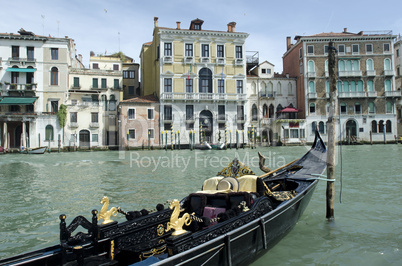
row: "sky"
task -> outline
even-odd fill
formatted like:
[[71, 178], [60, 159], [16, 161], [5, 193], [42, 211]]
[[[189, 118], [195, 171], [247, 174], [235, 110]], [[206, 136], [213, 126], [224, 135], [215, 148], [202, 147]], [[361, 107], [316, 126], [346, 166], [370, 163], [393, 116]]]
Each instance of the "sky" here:
[[361, 31], [391, 31], [395, 35], [402, 33], [402, 4], [401, 0], [363, 1], [343, 0], [332, 1], [312, 0], [297, 1], [293, 0], [281, 1], [208, 0], [196, 1], [174, 0], [141, 0], [28, 0], [0, 0], [0, 33], [17, 33], [21, 27], [38, 35], [61, 37], [67, 36], [75, 40], [77, 54], [82, 54], [85, 67], [89, 65], [90, 51], [100, 54], [110, 54], [120, 51], [132, 58], [138, 63], [142, 44], [152, 40], [154, 17], [159, 17], [159, 27], [176, 28], [176, 21], [181, 21], [181, 28], [188, 28], [192, 19], [198, 18], [204, 20], [203, 29], [226, 31], [228, 22], [237, 22], [236, 32], [247, 32], [249, 36], [246, 41], [246, 51], [258, 51], [260, 63], [266, 60], [275, 65], [275, 72], [282, 73], [282, 57], [286, 50], [286, 37], [290, 35], [293, 44], [295, 35], [310, 35], [326, 32], [342, 32], [344, 28], [353, 33]]

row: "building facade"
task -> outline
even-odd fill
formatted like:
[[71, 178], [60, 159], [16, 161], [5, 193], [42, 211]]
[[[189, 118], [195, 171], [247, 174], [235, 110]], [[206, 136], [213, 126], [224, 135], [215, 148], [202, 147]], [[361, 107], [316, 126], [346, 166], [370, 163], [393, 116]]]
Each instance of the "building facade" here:
[[281, 75], [274, 72], [274, 65], [267, 60], [255, 67], [251, 68], [247, 76], [247, 112], [250, 114], [247, 120], [248, 132], [256, 129], [261, 142], [270, 145], [274, 145], [280, 142], [299, 143], [305, 141], [304, 135], [305, 125], [305, 119], [297, 119], [297, 113], [288, 113], [290, 114], [280, 113], [287, 107], [296, 108], [296, 78], [292, 78], [287, 75]]
[[122, 62], [119, 56], [98, 56], [92, 55], [90, 58], [90, 68], [71, 68], [69, 74], [69, 95], [67, 103], [67, 122], [64, 141], [66, 146], [73, 147], [87, 148], [98, 147], [118, 147], [118, 105], [123, 94], [122, 85], [123, 76], [122, 73]]
[[[401, 91], [402, 85], [402, 39], [400, 35], [399, 34], [395, 40], [394, 47], [395, 69], [395, 81], [396, 89], [397, 91]], [[401, 99], [397, 102], [396, 106], [397, 110], [397, 136], [400, 141], [402, 137], [402, 99]]]
[[66, 101], [68, 88], [68, 71], [75, 60], [75, 45], [73, 40], [67, 37], [63, 38], [58, 38], [39, 36], [20, 28], [19, 34], [0, 34], [0, 85], [1, 89], [0, 104], [0, 130], [1, 146], [8, 148], [22, 149], [28, 147], [49, 146], [49, 148], [56, 148], [63, 145], [60, 138], [62, 131], [58, 121], [57, 114], [60, 105]]
[[340, 33], [323, 33], [310, 36], [295, 36], [296, 44], [292, 44], [289, 36], [287, 40], [287, 50], [283, 56], [283, 62], [284, 72], [296, 77], [297, 95], [297, 107], [302, 110], [301, 118], [306, 118], [306, 137], [308, 142], [313, 141], [315, 129], [319, 131], [326, 140], [327, 135], [326, 124], [328, 115], [329, 95], [328, 46], [330, 41], [334, 42], [337, 53], [338, 77], [337, 87], [339, 100], [340, 129], [337, 124], [337, 136], [341, 135], [343, 141], [376, 141], [393, 140], [397, 132], [396, 103], [401, 99], [401, 92], [395, 87], [395, 62], [393, 54], [395, 37], [392, 32], [376, 33], [365, 32], [349, 33], [346, 28]]
[[195, 131], [196, 143], [205, 140], [209, 142], [218, 142], [220, 135], [222, 141], [226, 127], [228, 134], [234, 134], [237, 129], [244, 130], [246, 121], [245, 107], [246, 99], [246, 74], [245, 41], [249, 34], [235, 31], [236, 22], [228, 23], [228, 31], [215, 31], [203, 29], [203, 21], [199, 19], [192, 20], [189, 29], [181, 29], [181, 23], [177, 22], [177, 28], [158, 27], [158, 18], [154, 18], [155, 25], [152, 42], [144, 44], [140, 55], [141, 63], [141, 90], [144, 95], [153, 94], [160, 99], [160, 131], [180, 131], [181, 144], [189, 143], [189, 131]]

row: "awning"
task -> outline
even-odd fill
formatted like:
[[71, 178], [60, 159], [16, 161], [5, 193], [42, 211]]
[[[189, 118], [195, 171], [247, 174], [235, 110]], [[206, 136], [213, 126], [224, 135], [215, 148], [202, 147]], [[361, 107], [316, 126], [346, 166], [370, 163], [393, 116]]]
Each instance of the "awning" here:
[[36, 68], [10, 68], [10, 67], [6, 69], [6, 71], [11, 72], [18, 72], [31, 73], [36, 71]]
[[289, 106], [277, 112], [278, 113], [296, 113], [301, 111], [292, 107], [289, 107]]
[[0, 98], [0, 105], [28, 105], [32, 104], [36, 101], [37, 97], [2, 97], [4, 98]]

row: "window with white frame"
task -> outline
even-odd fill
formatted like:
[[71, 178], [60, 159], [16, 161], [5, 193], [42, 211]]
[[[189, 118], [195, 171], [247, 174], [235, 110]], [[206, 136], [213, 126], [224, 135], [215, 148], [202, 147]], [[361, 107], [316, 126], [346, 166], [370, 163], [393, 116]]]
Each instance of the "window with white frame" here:
[[128, 109], [128, 119], [131, 120], [135, 119], [136, 111], [137, 110], [133, 108], [129, 108], [131, 109]]
[[129, 139], [135, 139], [136, 135], [136, 130], [134, 129], [129, 129], [128, 132], [129, 132], [128, 137], [129, 135]]
[[209, 57], [209, 44], [203, 44], [202, 43], [201, 48], [202, 57]]
[[388, 113], [388, 114], [393, 112], [393, 106], [391, 102], [387, 102], [386, 105], [386, 113]]
[[344, 55], [345, 53], [345, 45], [343, 44], [339, 44], [338, 47], [338, 54], [340, 55]]
[[92, 134], [92, 138], [91, 141], [94, 142], [98, 142], [98, 134]]
[[242, 46], [236, 46], [235, 49], [235, 53], [236, 59], [242, 59], [243, 57], [243, 51]]
[[243, 94], [243, 80], [238, 80], [236, 81], [237, 93], [239, 94]]
[[384, 43], [383, 45], [383, 49], [384, 53], [390, 53], [390, 44], [388, 43]]
[[164, 56], [172, 56], [172, 43], [164, 43]]
[[302, 48], [299, 48], [299, 58], [302, 58], [302, 54], [303, 56], [302, 52]]
[[328, 48], [329, 46], [328, 45], [324, 45], [324, 54], [327, 55], [328, 53]]
[[154, 118], [154, 109], [152, 108], [148, 108], [147, 111], [147, 119], [149, 120], [153, 120]]
[[217, 57], [219, 58], [223, 58], [224, 56], [224, 45], [217, 45]]
[[164, 81], [164, 92], [172, 92], [172, 78], [165, 78]]
[[346, 114], [347, 112], [347, 107], [346, 103], [341, 103], [340, 106], [340, 110], [341, 114]]
[[310, 103], [309, 106], [309, 110], [310, 114], [315, 114], [316, 110], [316, 106], [315, 103]]
[[186, 43], [185, 46], [185, 56], [188, 57], [192, 57], [193, 55], [193, 44], [191, 43]]
[[359, 44], [352, 44], [352, 54], [359, 54]]
[[186, 93], [193, 93], [193, 79], [186, 79]]
[[307, 54], [310, 55], [314, 55], [314, 46], [312, 45], [308, 45], [307, 48]]
[[223, 79], [219, 79], [218, 82], [218, 93], [225, 93], [224, 81]]
[[366, 44], [366, 54], [372, 54], [373, 52], [373, 45], [371, 44]]

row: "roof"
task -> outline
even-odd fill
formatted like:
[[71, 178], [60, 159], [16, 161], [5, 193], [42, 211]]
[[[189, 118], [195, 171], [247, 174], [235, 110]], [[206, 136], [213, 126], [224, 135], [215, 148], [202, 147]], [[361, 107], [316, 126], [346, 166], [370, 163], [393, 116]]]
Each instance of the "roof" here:
[[141, 96], [125, 100], [119, 102], [122, 103], [158, 103], [159, 101], [159, 99], [155, 96], [151, 94], [152, 95]]

